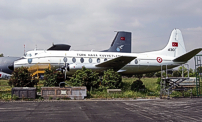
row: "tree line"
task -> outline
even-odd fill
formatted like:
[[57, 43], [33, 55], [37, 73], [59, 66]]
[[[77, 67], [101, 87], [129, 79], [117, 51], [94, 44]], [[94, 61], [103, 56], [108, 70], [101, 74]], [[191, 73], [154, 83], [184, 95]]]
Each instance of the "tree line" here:
[[[84, 67], [80, 70], [77, 70], [74, 74], [69, 80], [70, 84], [74, 86], [86, 86], [87, 90], [90, 91], [100, 90], [113, 89], [119, 89], [123, 88], [122, 76], [117, 72], [111, 69], [107, 70], [103, 72], [102, 79], [99, 74], [100, 73], [94, 72], [90, 69]], [[38, 83], [39, 81], [38, 79], [34, 78], [31, 77], [31, 73], [29, 72], [27, 67], [19, 67], [21, 68], [16, 68], [12, 74], [11, 78], [9, 80], [9, 84], [10, 86], [19, 87], [32, 87]], [[64, 75], [61, 71], [57, 71], [52, 69], [45, 69], [44, 79], [43, 82], [44, 86], [50, 86], [48, 87], [55, 86], [59, 86], [59, 83], [65, 81], [64, 76]], [[131, 90], [136, 91], [140, 89], [144, 89], [145, 87], [140, 79], [144, 76], [145, 77], [161, 77], [161, 72], [151, 72], [153, 73], [140, 74], [136, 74], [135, 77], [139, 79], [134, 81], [133, 82], [131, 86]], [[179, 67], [178, 70], [173, 70], [172, 74], [168, 74], [168, 77], [181, 77], [182, 67]], [[194, 73], [193, 69], [189, 69], [189, 76], [191, 77], [195, 76], [196, 71]], [[188, 71], [184, 66], [184, 76], [188, 76]], [[202, 67], [198, 67], [197, 71], [202, 71]], [[163, 76], [166, 76], [165, 72], [163, 72]]]

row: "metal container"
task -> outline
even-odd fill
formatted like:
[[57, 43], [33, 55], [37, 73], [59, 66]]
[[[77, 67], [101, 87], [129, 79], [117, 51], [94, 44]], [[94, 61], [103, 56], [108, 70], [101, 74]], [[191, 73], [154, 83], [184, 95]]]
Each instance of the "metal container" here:
[[34, 87], [13, 87], [12, 90], [12, 96], [15, 95], [19, 98], [31, 98], [35, 99], [36, 97], [36, 88]]
[[87, 90], [85, 86], [80, 86], [82, 87], [62, 87], [64, 88], [58, 87], [41, 87], [41, 96], [46, 99], [51, 98], [55, 99], [60, 98], [65, 98], [63, 99], [67, 98], [72, 99], [77, 99], [79, 100], [84, 99], [85, 96], [87, 96]]

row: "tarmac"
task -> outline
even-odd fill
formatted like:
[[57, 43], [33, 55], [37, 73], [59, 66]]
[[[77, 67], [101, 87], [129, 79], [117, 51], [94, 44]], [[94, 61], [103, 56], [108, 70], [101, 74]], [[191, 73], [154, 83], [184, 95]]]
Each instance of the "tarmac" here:
[[121, 121], [126, 122], [145, 121], [143, 122], [150, 121], [148, 122], [155, 121], [202, 121], [202, 98], [181, 98], [177, 99], [169, 99], [171, 100], [163, 99], [148, 99], [126, 100], [81, 100], [49, 101], [28, 101], [0, 102], [0, 121], [23, 122], [29, 121], [32, 122], [40, 121], [41, 122], [53, 122], [57, 121], [58, 122], [66, 121], [75, 122], [73, 121], [87, 122], [91, 121], [95, 122], [104, 121], [117, 122]]

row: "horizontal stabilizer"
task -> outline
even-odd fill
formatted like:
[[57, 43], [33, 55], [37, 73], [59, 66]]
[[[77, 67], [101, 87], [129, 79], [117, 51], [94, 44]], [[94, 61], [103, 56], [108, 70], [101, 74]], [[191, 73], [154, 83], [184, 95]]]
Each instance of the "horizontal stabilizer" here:
[[121, 57], [118, 57], [114, 59], [101, 63], [95, 66], [98, 67], [106, 67], [114, 69], [116, 71], [117, 71], [133, 60], [138, 57], [123, 56], [119, 56]]
[[180, 56], [173, 60], [175, 62], [186, 62], [192, 58], [194, 56], [199, 53], [202, 49], [202, 48], [197, 48], [199, 49], [195, 49], [181, 56]]

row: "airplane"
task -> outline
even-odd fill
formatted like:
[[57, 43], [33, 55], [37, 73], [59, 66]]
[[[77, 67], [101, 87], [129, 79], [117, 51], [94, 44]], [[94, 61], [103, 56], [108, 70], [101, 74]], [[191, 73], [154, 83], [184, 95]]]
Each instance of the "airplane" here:
[[[112, 52], [127, 53], [131, 53], [131, 32], [118, 31], [112, 43], [110, 48], [106, 50], [100, 51], [103, 52]], [[9, 78], [14, 69], [13, 70], [13, 65], [14, 61], [19, 60], [24, 58], [22, 57], [0, 57], [0, 79], [8, 77]], [[69, 51], [71, 46], [70, 45], [62, 44], [54, 44], [49, 48], [48, 47], [47, 51]], [[24, 57], [29, 57], [40, 54], [40, 53], [44, 53], [44, 50], [41, 50], [35, 49], [33, 50], [28, 52], [24, 54]], [[125, 38], [120, 38], [123, 37]]]
[[[31, 55], [33, 56], [28, 55], [19, 60], [15, 61], [12, 68], [22, 67], [21, 66], [29, 67], [39, 63], [42, 64], [50, 64], [54, 67], [59, 68], [61, 67], [61, 62], [65, 68], [68, 69], [67, 75], [73, 75], [76, 71], [85, 67], [94, 71], [101, 73], [108, 69], [113, 69], [123, 75], [144, 74], [144, 73], [160, 71], [162, 66], [165, 66], [161, 69], [165, 70], [167, 66], [168, 69], [173, 68], [185, 63], [202, 50], [202, 48], [198, 48], [186, 53], [186, 50], [183, 39], [181, 31], [178, 29], [174, 29], [171, 34], [169, 41], [166, 47], [161, 50], [157, 51], [148, 52], [140, 53], [129, 53], [107, 52], [103, 52], [81, 51], [67, 51], [51, 50], [47, 50], [37, 55]], [[125, 38], [123, 37], [119, 37], [120, 40]], [[32, 52], [27, 52], [30, 53]]]
[[11, 74], [8, 74], [0, 71], [0, 79], [9, 79], [11, 76]]
[[14, 61], [20, 58], [18, 57], [0, 57], [0, 80], [2, 78], [7, 79], [11, 76], [11, 72], [12, 73], [14, 69], [13, 70], [11, 66], [10, 69], [8, 66], [12, 64], [13, 64]]

